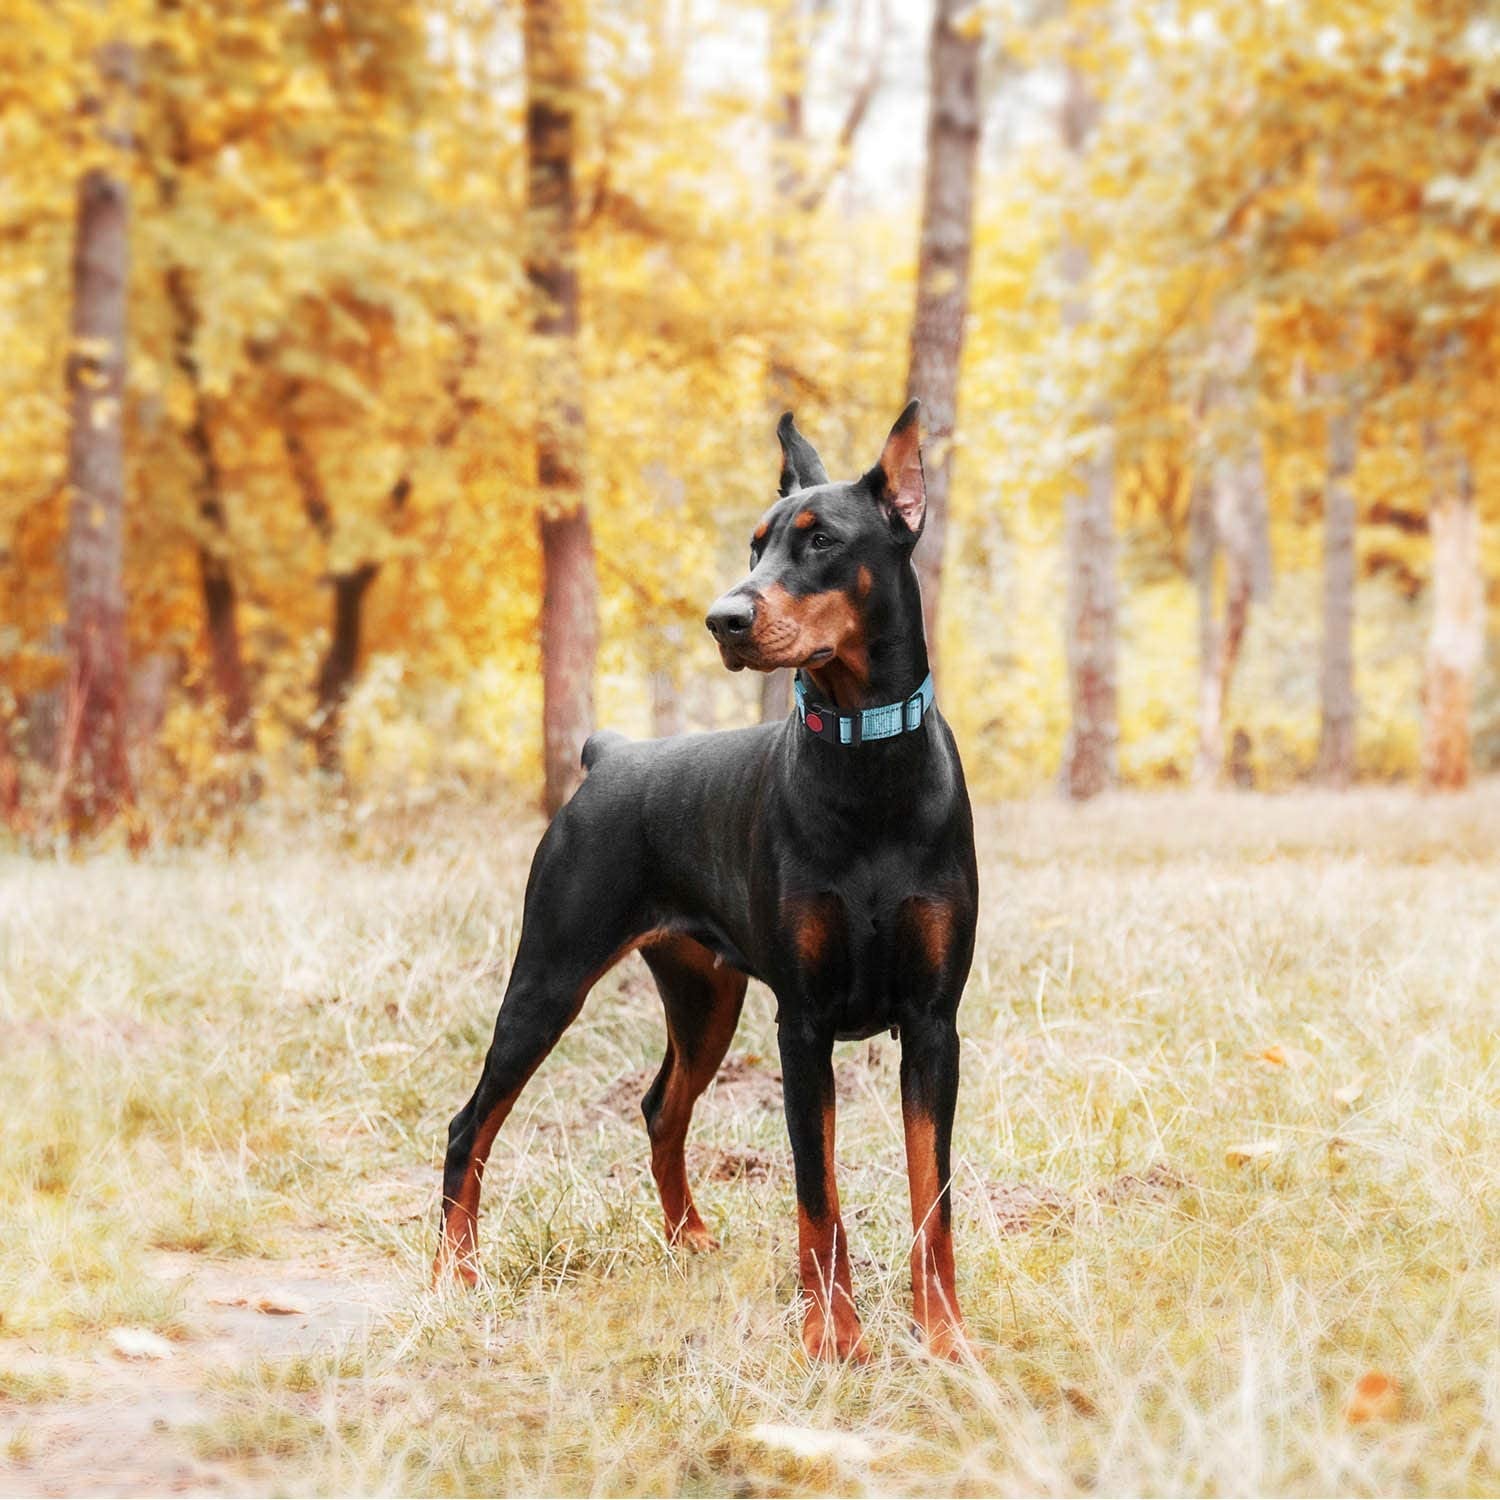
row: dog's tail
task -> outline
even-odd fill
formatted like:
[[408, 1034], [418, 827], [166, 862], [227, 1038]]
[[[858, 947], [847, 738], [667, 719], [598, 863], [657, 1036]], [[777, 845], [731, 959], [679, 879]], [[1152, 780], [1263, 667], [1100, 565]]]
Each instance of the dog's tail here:
[[586, 772], [592, 769], [595, 764], [616, 745], [626, 743], [628, 737], [616, 731], [599, 731], [589, 736], [584, 743], [581, 754], [581, 765]]

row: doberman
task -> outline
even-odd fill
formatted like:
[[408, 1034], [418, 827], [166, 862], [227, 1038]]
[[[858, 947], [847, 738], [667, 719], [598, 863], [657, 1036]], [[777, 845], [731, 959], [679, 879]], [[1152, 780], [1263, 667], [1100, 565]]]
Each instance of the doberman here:
[[684, 1140], [695, 1101], [714, 1077], [735, 1032], [750, 975], [774, 991], [787, 1123], [794, 1158], [806, 1351], [814, 1357], [864, 1358], [834, 1171], [835, 1100], [832, 1043], [890, 1030], [901, 1039], [900, 1084], [914, 1233], [911, 1264], [915, 1317], [934, 1353], [957, 1358], [967, 1347], [958, 1304], [950, 1230], [950, 1144], [959, 1075], [958, 1007], [971, 962], [978, 903], [971, 811], [953, 735], [934, 706], [913, 554], [927, 509], [915, 400], [894, 424], [878, 463], [856, 482], [834, 484], [788, 412], [777, 427], [783, 456], [778, 497], [753, 533], [748, 577], [714, 603], [706, 621], [730, 670], [798, 667], [795, 711], [779, 724], [641, 742], [595, 733], [582, 750], [587, 777], [544, 834], [531, 868], [518, 951], [477, 1090], [449, 1127], [437, 1272], [475, 1281], [476, 1220], [486, 1155], [521, 1090], [578, 1014], [593, 983], [631, 950], [643, 954], [666, 1010], [666, 1057], [642, 1104], [669, 1240], [694, 1249], [715, 1248], [685, 1178]]

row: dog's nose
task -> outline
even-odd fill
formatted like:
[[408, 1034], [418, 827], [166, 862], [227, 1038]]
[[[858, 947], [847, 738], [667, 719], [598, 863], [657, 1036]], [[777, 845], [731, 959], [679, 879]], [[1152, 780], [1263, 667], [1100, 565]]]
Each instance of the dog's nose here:
[[754, 614], [753, 603], [744, 597], [727, 596], [715, 603], [706, 617], [707, 628], [717, 641], [728, 643], [743, 639], [748, 633], [753, 623]]

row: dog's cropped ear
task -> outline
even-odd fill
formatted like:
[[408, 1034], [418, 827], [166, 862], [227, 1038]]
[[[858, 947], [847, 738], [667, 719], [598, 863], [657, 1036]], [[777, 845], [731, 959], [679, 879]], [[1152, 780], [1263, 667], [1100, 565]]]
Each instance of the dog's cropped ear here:
[[871, 489], [885, 514], [914, 542], [922, 533], [926, 512], [926, 494], [920, 447], [919, 400], [912, 399], [892, 428], [878, 463], [865, 477], [865, 483]]
[[795, 491], [828, 483], [828, 477], [819, 456], [804, 436], [797, 430], [792, 412], [787, 411], [781, 417], [777, 427], [777, 434], [782, 452], [782, 464], [779, 481], [779, 494], [783, 497]]

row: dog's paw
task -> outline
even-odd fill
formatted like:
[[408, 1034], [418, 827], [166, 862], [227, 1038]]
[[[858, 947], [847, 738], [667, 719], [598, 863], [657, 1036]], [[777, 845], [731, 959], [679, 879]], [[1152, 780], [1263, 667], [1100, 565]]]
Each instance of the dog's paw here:
[[807, 1310], [802, 1327], [802, 1344], [809, 1359], [831, 1362], [866, 1363], [871, 1355], [857, 1315], [846, 1305], [839, 1305], [832, 1313], [815, 1303]]

